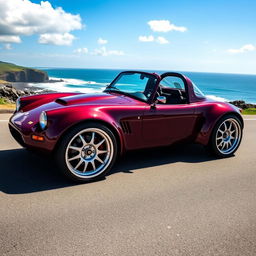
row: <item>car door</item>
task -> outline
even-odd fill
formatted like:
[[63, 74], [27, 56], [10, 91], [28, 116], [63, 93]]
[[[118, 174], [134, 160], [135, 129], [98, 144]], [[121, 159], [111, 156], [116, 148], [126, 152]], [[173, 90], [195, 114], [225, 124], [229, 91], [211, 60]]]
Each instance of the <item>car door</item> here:
[[[157, 102], [147, 106], [143, 115], [142, 132], [143, 143], [145, 147], [151, 147], [156, 146], [169, 145], [175, 142], [188, 139], [192, 136], [194, 131], [197, 117], [195, 113], [195, 109], [194, 104], [189, 104], [188, 85], [184, 77], [178, 74], [171, 73], [163, 75], [159, 85], [159, 89], [161, 86], [161, 91], [158, 89], [156, 97], [160, 95], [166, 97], [167, 101], [165, 104]], [[180, 95], [180, 101], [179, 99], [177, 95]]]

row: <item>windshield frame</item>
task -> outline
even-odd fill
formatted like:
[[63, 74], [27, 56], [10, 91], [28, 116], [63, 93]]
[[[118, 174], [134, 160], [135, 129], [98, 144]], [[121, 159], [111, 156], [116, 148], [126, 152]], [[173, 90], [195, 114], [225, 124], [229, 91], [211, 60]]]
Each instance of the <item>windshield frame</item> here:
[[[152, 100], [153, 99], [157, 88], [160, 80], [161, 79], [160, 76], [155, 73], [151, 73], [142, 71], [122, 71], [124, 72], [120, 72], [112, 82], [105, 88], [104, 92], [112, 92], [122, 94], [132, 98], [134, 98], [140, 101], [150, 104]], [[149, 98], [146, 99], [148, 100], [144, 100], [134, 95], [124, 91], [120, 90], [115, 90], [114, 85], [120, 78], [122, 76], [126, 74], [143, 74], [147, 76], [151, 76], [156, 79], [156, 82], [152, 89], [152, 92]], [[111, 88], [112, 87], [114, 88]]]
[[192, 81], [192, 85], [194, 93], [196, 96], [196, 97], [201, 98], [205, 98], [206, 97], [204, 93], [200, 90], [196, 84]]

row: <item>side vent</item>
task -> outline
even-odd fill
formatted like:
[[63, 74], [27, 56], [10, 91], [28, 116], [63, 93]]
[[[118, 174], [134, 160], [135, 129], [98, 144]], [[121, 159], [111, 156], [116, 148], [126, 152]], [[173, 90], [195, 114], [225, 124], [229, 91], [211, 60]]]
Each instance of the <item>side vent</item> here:
[[124, 133], [127, 134], [131, 134], [131, 130], [129, 122], [125, 121], [121, 121], [120, 125], [121, 123], [121, 127]]

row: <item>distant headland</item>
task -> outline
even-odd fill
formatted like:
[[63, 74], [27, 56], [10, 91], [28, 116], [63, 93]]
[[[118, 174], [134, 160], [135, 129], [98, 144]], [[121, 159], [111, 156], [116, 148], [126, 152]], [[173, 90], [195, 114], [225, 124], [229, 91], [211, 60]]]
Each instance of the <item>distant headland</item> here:
[[33, 83], [40, 82], [45, 82], [49, 81], [49, 78], [47, 72], [40, 70], [37, 69], [20, 66], [10, 63], [0, 61], [0, 80], [3, 80], [9, 82], [29, 82]]

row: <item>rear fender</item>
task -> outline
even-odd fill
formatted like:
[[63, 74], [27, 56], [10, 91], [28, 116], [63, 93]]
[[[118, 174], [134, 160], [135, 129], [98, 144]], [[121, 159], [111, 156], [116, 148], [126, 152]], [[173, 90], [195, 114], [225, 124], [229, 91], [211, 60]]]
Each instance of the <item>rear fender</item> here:
[[242, 117], [238, 109], [234, 106], [230, 104], [226, 103], [218, 102], [220, 103], [213, 102], [215, 103], [210, 103], [206, 108], [204, 105], [205, 109], [200, 113], [198, 113], [201, 126], [200, 130], [195, 140], [196, 143], [199, 143], [204, 145], [208, 145], [212, 132], [212, 131], [219, 120], [223, 117], [227, 115], [232, 114], [239, 118], [243, 127], [244, 122]]

